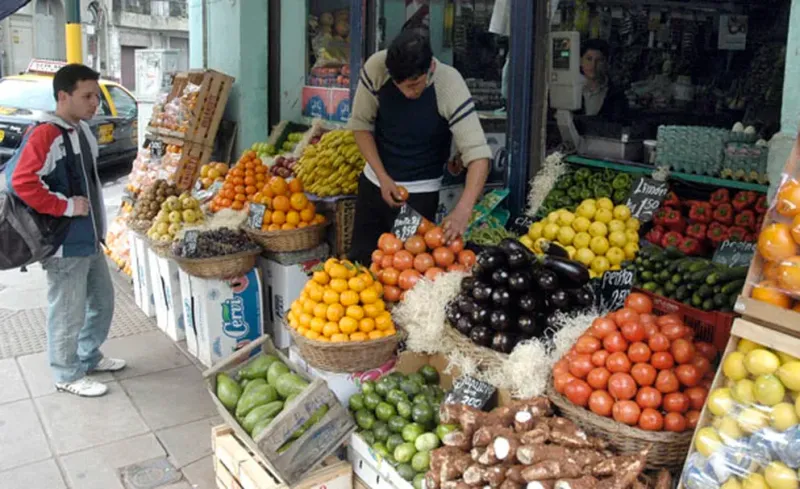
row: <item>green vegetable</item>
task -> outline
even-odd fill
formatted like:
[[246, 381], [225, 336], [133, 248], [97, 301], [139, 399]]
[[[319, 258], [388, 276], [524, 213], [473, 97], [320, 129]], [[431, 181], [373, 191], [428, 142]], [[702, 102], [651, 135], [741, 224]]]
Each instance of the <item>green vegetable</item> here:
[[628, 174], [624, 173], [618, 173], [613, 179], [611, 183], [612, 188], [616, 190], [624, 190], [628, 189], [632, 185], [631, 178]]
[[399, 416], [393, 416], [388, 422], [389, 427], [392, 432], [397, 433], [401, 433], [403, 429], [409, 422], [405, 419]]
[[259, 406], [250, 411], [245, 417], [242, 423], [242, 427], [249, 433], [251, 434], [256, 424], [263, 419], [268, 418], [274, 418], [280, 413], [283, 408], [283, 401], [274, 401], [269, 403]]
[[434, 412], [430, 405], [420, 403], [415, 405], [412, 409], [412, 418], [414, 422], [424, 425], [431, 422], [433, 419]]
[[403, 444], [405, 442], [400, 434], [395, 433], [390, 435], [386, 441], [386, 445], [389, 451], [393, 453], [396, 447]]
[[702, 284], [698, 289], [696, 293], [702, 298], [705, 299], [709, 298], [713, 295], [713, 291], [711, 287], [707, 284]]
[[728, 283], [723, 286], [720, 292], [727, 295], [733, 294], [737, 295], [742, 289], [745, 283], [744, 279], [739, 280], [735, 280]]
[[365, 442], [369, 445], [374, 445], [376, 442], [374, 434], [372, 431], [363, 431], [359, 433], [361, 434], [360, 435]]
[[359, 427], [365, 430], [371, 430], [376, 420], [372, 412], [365, 409], [355, 412], [355, 418], [356, 422]]
[[246, 366], [240, 370], [239, 375], [246, 379], [266, 378], [269, 367], [275, 362], [280, 362], [279, 358], [273, 355], [264, 354], [259, 356], [254, 359]]
[[378, 441], [374, 441], [371, 445], [374, 451], [382, 457], [388, 459], [392, 458], [391, 452], [384, 443]]
[[598, 198], [611, 198], [613, 190], [610, 185], [606, 183], [599, 183], [593, 188], [595, 197]]
[[406, 379], [400, 383], [400, 388], [409, 398], [413, 398], [413, 397], [421, 392], [421, 385], [409, 379]]
[[406, 463], [410, 462], [416, 452], [415, 447], [413, 443], [408, 442], [402, 444], [395, 448], [393, 455], [395, 460], [400, 463]]
[[364, 407], [370, 411], [374, 411], [381, 402], [383, 402], [381, 396], [376, 393], [369, 393], [364, 396]]
[[399, 381], [395, 377], [389, 376], [385, 376], [376, 383], [375, 392], [381, 396], [385, 396], [393, 389], [399, 388]]
[[252, 429], [251, 436], [255, 441], [261, 433], [268, 428], [269, 424], [275, 419], [273, 418], [262, 418], [256, 423]]
[[576, 170], [574, 174], [574, 178], [576, 181], [583, 182], [587, 180], [592, 176], [592, 172], [590, 169], [586, 168], [581, 168], [577, 170]]
[[645, 283], [642, 287], [643, 289], [650, 292], [654, 292], [658, 287], [658, 283], [650, 281], [652, 282], [650, 282]]
[[[407, 419], [411, 419], [412, 413], [412, 404], [405, 400], [402, 401], [398, 402], [396, 406], [397, 414], [403, 418]], [[423, 400], [424, 402], [424, 395]]]
[[436, 434], [442, 441], [446, 435], [451, 432], [459, 430], [459, 425], [453, 424], [441, 424], [436, 427]]
[[584, 200], [592, 198], [592, 193], [591, 189], [587, 188], [583, 188], [580, 192], [580, 200]]
[[712, 310], [714, 307], [714, 302], [713, 298], [708, 298], [703, 301], [702, 306], [701, 306], [703, 310], [708, 311]]
[[398, 474], [404, 479], [411, 482], [416, 475], [416, 473], [409, 463], [400, 463], [396, 468]]
[[278, 400], [278, 396], [274, 388], [268, 385], [257, 385], [248, 391], [243, 393], [236, 407], [235, 414], [237, 418], [242, 419], [251, 411], [257, 407]]
[[243, 389], [252, 381], [249, 379], [241, 379], [241, 380], [239, 383], [240, 387]]
[[222, 404], [230, 411], [234, 410], [242, 394], [242, 389], [231, 377], [224, 373], [217, 374], [217, 383], [216, 394]]
[[365, 408], [364, 402], [364, 398], [363, 394], [354, 394], [349, 398], [348, 403], [350, 410], [357, 411]]
[[425, 432], [425, 428], [421, 424], [414, 422], [404, 425], [401, 433], [403, 438], [406, 442], [412, 443], [421, 435]]
[[382, 421], [387, 421], [397, 414], [394, 406], [385, 402], [381, 402], [375, 409], [375, 414], [378, 419]]
[[614, 190], [612, 197], [613, 202], [618, 205], [625, 204], [628, 200], [630, 193], [630, 191], [626, 189], [622, 189], [618, 190]]
[[399, 389], [392, 389], [386, 396], [386, 401], [396, 406], [399, 402], [408, 400], [408, 397], [405, 392]]
[[[244, 387], [244, 393], [248, 392], [254, 388], [260, 385], [266, 386], [268, 385], [265, 379], [261, 378], [258, 379], [250, 380], [247, 385], [247, 386]], [[277, 396], [277, 390], [276, 392], [275, 390], [276, 394]]]
[[422, 376], [422, 374], [418, 372], [414, 372], [414, 373], [409, 374], [407, 380], [411, 381], [417, 384], [421, 387], [426, 385], [426, 382], [424, 376]]
[[414, 488], [415, 489], [424, 489], [425, 479], [425, 474], [423, 473], [418, 473], [413, 479], [412, 484]]
[[576, 185], [571, 187], [570, 187], [567, 192], [568, 197], [573, 200], [580, 200], [580, 193], [582, 189], [583, 188]]
[[[440, 441], [436, 434], [428, 432], [421, 435], [415, 440], [415, 447], [418, 452], [430, 451], [438, 448]], [[416, 469], [421, 471], [423, 469]]]
[[728, 303], [728, 297], [727, 295], [720, 292], [720, 293], [715, 294], [713, 298], [714, 305], [716, 308], [720, 308], [725, 307]]
[[365, 395], [375, 392], [376, 383], [374, 381], [368, 380], [370, 381], [366, 381], [362, 382], [361, 387], [361, 393]]
[[309, 384], [307, 381], [297, 374], [290, 372], [279, 376], [277, 379], [275, 387], [281, 397], [285, 398], [293, 394], [298, 394], [304, 390]]
[[430, 451], [418, 451], [412, 458], [411, 463], [411, 467], [417, 472], [426, 472], [430, 465]]
[[290, 372], [290, 369], [282, 362], [278, 361], [271, 364], [267, 372], [267, 381], [271, 386], [276, 387], [277, 379], [282, 375]]
[[376, 421], [373, 425], [372, 430], [373, 435], [374, 433], [375, 440], [385, 442], [390, 437], [391, 433], [386, 422], [380, 421]]

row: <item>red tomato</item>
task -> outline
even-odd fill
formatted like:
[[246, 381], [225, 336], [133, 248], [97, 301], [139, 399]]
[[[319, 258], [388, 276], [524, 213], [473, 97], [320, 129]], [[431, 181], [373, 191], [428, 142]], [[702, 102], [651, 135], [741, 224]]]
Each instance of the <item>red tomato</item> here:
[[624, 352], [617, 352], [610, 354], [606, 362], [606, 367], [610, 372], [615, 373], [626, 373], [630, 372], [631, 366], [631, 362], [628, 357]]
[[660, 331], [658, 327], [655, 323], [656, 322], [653, 322], [649, 323], [642, 323], [643, 326], [645, 330], [645, 335], [648, 340], [655, 335], [660, 333]]
[[596, 318], [592, 323], [590, 330], [595, 337], [602, 340], [603, 339], [610, 334], [617, 331], [617, 326], [615, 322], [611, 319], [606, 317], [607, 318]]
[[379, 274], [379, 279], [382, 284], [387, 285], [397, 285], [399, 278], [399, 273], [396, 269], [392, 268], [387, 268], [380, 271]]
[[700, 377], [701, 378], [711, 371], [711, 362], [706, 357], [701, 354], [696, 354], [694, 359], [692, 363], [697, 370]]
[[604, 337], [603, 342], [603, 346], [609, 353], [622, 352], [626, 351], [628, 347], [628, 343], [625, 339], [620, 332], [614, 332]]
[[424, 277], [430, 280], [434, 280], [445, 271], [437, 267], [431, 267], [426, 270], [424, 274]]
[[650, 362], [656, 369], [661, 370], [671, 369], [674, 365], [674, 360], [672, 356], [669, 352], [657, 352], [652, 355]]
[[401, 241], [393, 235], [390, 235], [386, 240], [383, 247], [380, 249], [386, 254], [392, 255], [403, 249], [403, 242]]
[[592, 354], [592, 362], [595, 366], [600, 367], [604, 367], [607, 359], [610, 354], [607, 350], [599, 350]]
[[378, 247], [381, 251], [386, 245], [386, 244], [391, 238], [395, 238], [395, 235], [391, 234], [393, 233], [382, 233], [379, 237], [378, 243]]
[[646, 294], [635, 292], [631, 292], [626, 299], [624, 303], [624, 306], [633, 310], [640, 314], [648, 314], [652, 312], [653, 308], [652, 300]]
[[405, 241], [404, 246], [405, 249], [414, 255], [418, 255], [426, 251], [426, 245], [424, 239], [420, 236], [415, 235], [410, 237]]
[[423, 218], [417, 230], [416, 234], [420, 236], [424, 236], [427, 232], [433, 228], [434, 228], [434, 224], [430, 221], [425, 218]]
[[612, 412], [614, 401], [610, 394], [604, 390], [596, 390], [590, 395], [588, 404], [591, 411], [601, 416], [610, 417]]
[[587, 376], [587, 383], [594, 389], [606, 390], [611, 373], [610, 371], [603, 367], [597, 367], [592, 369]]
[[663, 417], [661, 413], [652, 408], [644, 408], [641, 413], [638, 424], [639, 428], [649, 431], [660, 431], [663, 429], [664, 423]]
[[657, 317], [653, 314], [651, 313], [640, 313], [639, 321], [642, 325], [655, 324], [656, 324]]
[[696, 428], [699, 421], [700, 415], [700, 411], [696, 410], [689, 410], [685, 415], [686, 422], [688, 428], [692, 429]]
[[631, 375], [639, 386], [650, 386], [654, 384], [657, 376], [657, 370], [651, 365], [647, 363], [636, 363], [631, 370]]
[[416, 270], [423, 274], [430, 268], [434, 266], [434, 259], [430, 254], [422, 252], [424, 253], [417, 254], [413, 259], [413, 265]]
[[446, 268], [447, 272], [461, 272], [465, 273], [469, 271], [467, 269], [464, 265], [457, 263], [453, 263]]
[[394, 254], [393, 261], [393, 267], [402, 272], [413, 267], [415, 258], [409, 251], [401, 250]]
[[641, 410], [635, 402], [627, 400], [622, 400], [614, 403], [612, 410], [613, 419], [618, 422], [626, 424], [630, 426], [635, 426], [638, 422], [641, 414]]
[[472, 268], [474, 266], [476, 259], [475, 253], [471, 250], [464, 250], [458, 253], [458, 262], [468, 268]]
[[661, 392], [665, 394], [676, 392], [679, 390], [679, 382], [675, 374], [670, 370], [662, 370], [658, 375], [656, 379], [655, 387]]
[[646, 331], [644, 327], [638, 322], [628, 322], [624, 323], [621, 329], [624, 338], [630, 342], [638, 342], [642, 341], [646, 339]]
[[587, 354], [579, 354], [569, 362], [569, 373], [580, 379], [584, 379], [593, 368], [595, 368], [591, 361], [591, 356]]
[[457, 255], [464, 250], [464, 242], [461, 237], [457, 237], [448, 242], [447, 246], [453, 253]]
[[587, 406], [589, 398], [592, 392], [591, 387], [585, 381], [577, 379], [566, 385], [564, 394], [573, 404], [584, 407]]
[[666, 314], [657, 318], [657, 324], [661, 327], [667, 324], [679, 324], [683, 325], [684, 324], [681, 318], [676, 314], [670, 313], [672, 314]]
[[635, 322], [639, 322], [639, 313], [633, 309], [625, 307], [615, 312], [615, 320], [617, 324], [621, 326], [628, 323]]
[[698, 411], [702, 409], [708, 394], [708, 390], [702, 387], [692, 387], [685, 390], [684, 393], [689, 400], [690, 405], [690, 409]]
[[698, 384], [698, 387], [701, 387], [706, 389], [708, 391], [713, 383], [713, 378], [708, 378], [704, 377]]
[[601, 345], [600, 341], [596, 338], [586, 335], [582, 335], [575, 344], [575, 348], [579, 353], [592, 354], [601, 349]]
[[382, 259], [381, 266], [381, 268], [393, 268], [393, 259], [394, 255], [392, 254], [387, 254], [385, 253]]
[[675, 374], [679, 381], [681, 385], [688, 387], [693, 387], [697, 385], [701, 378], [695, 366], [690, 364], [688, 365], [679, 365], [675, 370]]
[[636, 396], [636, 401], [639, 406], [643, 408], [649, 408], [656, 409], [660, 408], [662, 401], [662, 394], [656, 389], [652, 387], [646, 386], [639, 389]]
[[686, 430], [687, 426], [687, 422], [685, 418], [681, 414], [674, 412], [668, 412], [664, 418], [664, 426], [665, 430], [673, 432], [682, 432]]
[[451, 265], [455, 262], [455, 256], [452, 250], [448, 248], [444, 247], [439, 247], [433, 250], [433, 257], [436, 264], [438, 266], [441, 268], [445, 268]]
[[646, 362], [650, 361], [651, 353], [650, 348], [646, 344], [642, 342], [634, 342], [628, 349], [628, 356], [631, 361], [635, 363]]
[[384, 291], [384, 299], [389, 302], [399, 302], [402, 290], [397, 287], [393, 285], [385, 285], [383, 289]]
[[409, 290], [414, 287], [418, 281], [423, 277], [417, 270], [413, 269], [409, 269], [402, 272], [401, 271], [398, 281], [400, 288], [404, 290]]
[[563, 394], [567, 384], [573, 381], [578, 380], [575, 377], [568, 373], [564, 373], [554, 377], [554, 388], [558, 393]]
[[427, 231], [424, 235], [424, 239], [428, 248], [434, 250], [444, 245], [444, 235], [443, 231], [441, 227], [436, 226]]
[[668, 338], [660, 333], [651, 336], [648, 341], [648, 345], [652, 352], [664, 352], [670, 350], [670, 342]]
[[377, 250], [374, 250], [371, 256], [371, 260], [373, 264], [374, 263], [380, 264], [382, 261], [383, 255], [383, 251], [379, 249], [375, 249]]
[[691, 364], [695, 356], [695, 346], [689, 341], [682, 338], [678, 338], [671, 343], [671, 352], [675, 360], [679, 364]]
[[681, 323], [666, 323], [660, 327], [661, 331], [670, 341], [674, 341], [683, 337], [685, 333], [686, 327]]
[[609, 379], [608, 388], [609, 393], [617, 400], [629, 400], [635, 397], [637, 390], [636, 383], [631, 375], [624, 373], [613, 373]]
[[718, 353], [717, 348], [711, 344], [706, 342], [695, 342], [696, 352], [703, 356], [711, 362], [715, 361]]
[[679, 392], [674, 392], [665, 395], [663, 401], [664, 410], [668, 412], [674, 412], [685, 413], [690, 408], [690, 402], [687, 396]]
[[553, 365], [552, 372], [554, 376], [565, 373], [568, 373], [569, 369], [569, 362], [566, 358], [562, 358]]

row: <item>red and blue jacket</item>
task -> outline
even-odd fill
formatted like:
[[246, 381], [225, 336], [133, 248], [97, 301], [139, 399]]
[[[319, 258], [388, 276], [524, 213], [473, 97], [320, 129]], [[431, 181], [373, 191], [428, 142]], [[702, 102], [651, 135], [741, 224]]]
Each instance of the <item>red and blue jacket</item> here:
[[[75, 182], [70, 182], [70, 174], [80, 181], [81, 195], [86, 195], [91, 181], [98, 194], [99, 202], [102, 202], [101, 186], [96, 167], [98, 148], [94, 135], [86, 122], [80, 121], [80, 127], [91, 149], [91, 174], [87, 174], [81, 162], [81, 146], [77, 128], [54, 115], [47, 115], [42, 123], [28, 131], [19, 147], [6, 166], [6, 176], [9, 189], [36, 212], [61, 217], [71, 217], [69, 229], [61, 248], [56, 252], [55, 257], [75, 257], [90, 256], [98, 252], [104, 232], [105, 218], [103, 206], [90, 206], [90, 215], [73, 217], [74, 207], [70, 188], [76, 188]], [[67, 129], [75, 156], [73, 169], [68, 171], [68, 159], [62, 131], [57, 126]]]

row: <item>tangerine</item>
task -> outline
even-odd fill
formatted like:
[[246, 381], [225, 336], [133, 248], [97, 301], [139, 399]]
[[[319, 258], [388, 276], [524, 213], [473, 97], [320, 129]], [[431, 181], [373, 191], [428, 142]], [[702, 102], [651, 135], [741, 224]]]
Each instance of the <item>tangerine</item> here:
[[370, 333], [376, 329], [375, 319], [366, 317], [359, 320], [359, 330], [366, 333]]
[[244, 202], [241, 200], [238, 199], [231, 204], [231, 208], [234, 210], [243, 210], [244, 206]]
[[767, 280], [768, 281], [763, 281], [753, 288], [751, 295], [753, 299], [771, 304], [780, 308], [787, 309], [791, 306], [791, 299], [777, 288], [777, 284], [775, 282]]
[[295, 226], [297, 226], [301, 221], [300, 215], [297, 211], [293, 210], [292, 210], [288, 212], [286, 216], [287, 222]]
[[304, 188], [302, 182], [299, 178], [293, 178], [289, 183], [289, 191], [293, 193], [303, 192]]
[[277, 231], [281, 230], [281, 225], [272, 223], [274, 224], [270, 224], [267, 229], [269, 231]]
[[364, 319], [365, 314], [363, 308], [357, 304], [355, 305], [351, 305], [347, 307], [346, 312], [347, 316], [360, 321], [360, 320]]
[[351, 341], [366, 341], [368, 338], [366, 334], [362, 332], [356, 332], [351, 334], [349, 338], [350, 338]]
[[321, 224], [325, 223], [325, 219], [326, 220], [324, 216], [320, 214], [317, 214], [314, 219], [313, 222], [315, 224]]
[[271, 179], [269, 183], [270, 187], [276, 195], [284, 195], [288, 192], [289, 188], [287, 183], [285, 179], [278, 176], [276, 176]]
[[341, 333], [337, 334], [333, 334], [331, 338], [331, 342], [348, 342], [349, 340], [349, 336]]
[[792, 222], [791, 227], [791, 234], [796, 243], [800, 244], [800, 214], [795, 216]]
[[387, 312], [383, 312], [374, 319], [376, 329], [381, 331], [385, 331], [393, 327], [393, 323], [391, 317], [391, 315]]
[[340, 297], [340, 301], [342, 305], [346, 306], [350, 306], [358, 304], [359, 300], [359, 293], [352, 290], [347, 290], [342, 292]]
[[758, 239], [757, 248], [762, 257], [769, 261], [779, 261], [797, 254], [797, 244], [793, 238], [791, 231], [788, 225], [784, 223], [773, 223], [764, 228], [761, 232]]
[[327, 317], [327, 311], [329, 306], [327, 304], [323, 303], [317, 303], [314, 307], [313, 311], [313, 315], [316, 317], [324, 319], [328, 318]]
[[368, 334], [369, 339], [371, 340], [378, 339], [384, 336], [382, 331], [375, 330], [371, 330]]
[[800, 183], [795, 179], [790, 179], [784, 183], [777, 194], [775, 206], [777, 212], [781, 215], [788, 217], [794, 217], [800, 214]]
[[782, 260], [778, 267], [778, 274], [777, 281], [781, 288], [790, 293], [800, 293], [800, 256], [795, 256]]
[[330, 338], [334, 335], [340, 333], [340, 329], [337, 323], [333, 322], [328, 322], [323, 325], [322, 333], [325, 337]]
[[225, 163], [219, 162], [214, 165], [214, 169], [216, 169], [219, 173], [223, 175], [228, 173], [229, 169], [228, 165]]
[[288, 222], [286, 222], [281, 226], [281, 230], [290, 230], [297, 229], [296, 225]]
[[281, 195], [277, 195], [277, 196], [273, 198], [272, 204], [274, 209], [282, 211], [289, 211], [291, 208], [289, 199], [285, 196]]
[[[326, 289], [323, 294], [323, 300], [326, 304], [331, 305], [336, 305], [340, 306], [342, 311], [342, 316], [344, 313], [344, 309], [340, 303], [340, 299], [339, 294], [331, 289]], [[330, 307], [329, 309], [329, 315], [330, 313]]]
[[286, 223], [286, 213], [281, 210], [276, 210], [272, 212], [272, 214], [271, 219], [273, 224], [281, 225], [285, 223]]
[[317, 332], [318, 333], [323, 333], [323, 329], [326, 324], [325, 320], [321, 318], [315, 317], [313, 317], [310, 322], [309, 329], [310, 329]]
[[304, 210], [307, 206], [308, 202], [308, 198], [302, 193], [292, 193], [290, 199], [290, 204], [293, 209], [299, 211]]
[[330, 321], [338, 323], [344, 316], [345, 311], [344, 307], [340, 304], [336, 303], [333, 303], [328, 306], [326, 318]]
[[312, 222], [315, 216], [315, 211], [312, 209], [306, 208], [300, 211], [300, 217], [301, 221], [305, 223], [309, 223]]
[[342, 333], [349, 334], [353, 333], [358, 331], [359, 326], [359, 322], [354, 319], [350, 317], [344, 316], [346, 317], [341, 318], [338, 324], [339, 329]]

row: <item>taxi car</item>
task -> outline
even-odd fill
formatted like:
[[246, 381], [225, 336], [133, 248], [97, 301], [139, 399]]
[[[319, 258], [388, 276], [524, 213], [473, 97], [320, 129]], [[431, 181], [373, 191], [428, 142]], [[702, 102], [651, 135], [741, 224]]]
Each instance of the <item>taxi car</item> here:
[[[0, 171], [16, 151], [27, 129], [41, 119], [44, 113], [55, 111], [56, 105], [53, 94], [52, 76], [65, 63], [52, 61], [32, 60], [24, 74], [0, 78]], [[137, 152], [138, 136], [137, 118], [138, 110], [136, 99], [127, 89], [115, 82], [101, 78], [99, 82], [100, 88], [100, 103], [95, 117], [87, 122], [94, 132], [97, 139], [99, 148], [98, 167], [107, 166], [134, 161]]]

